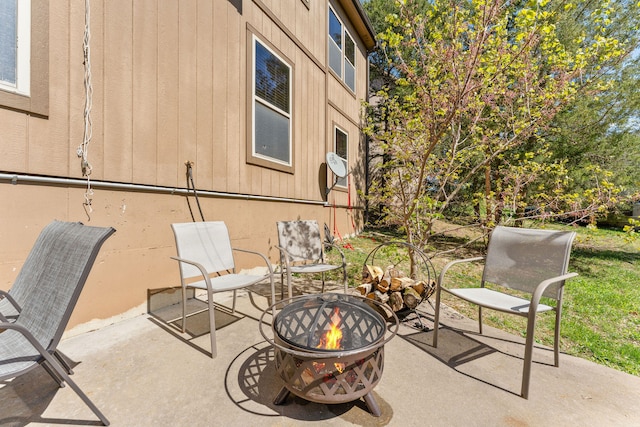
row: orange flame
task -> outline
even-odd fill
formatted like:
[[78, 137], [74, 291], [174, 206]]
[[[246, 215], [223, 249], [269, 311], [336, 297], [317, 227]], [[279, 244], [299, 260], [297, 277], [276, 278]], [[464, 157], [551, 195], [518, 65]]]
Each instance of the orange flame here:
[[341, 319], [340, 313], [338, 307], [334, 307], [334, 310], [331, 316], [331, 322], [330, 329], [320, 338], [320, 343], [316, 348], [329, 349], [341, 349], [341, 342], [343, 335], [342, 331], [340, 327]]
[[[317, 348], [337, 350], [342, 348], [341, 343], [343, 337], [343, 333], [340, 326], [341, 320], [340, 311], [338, 307], [334, 307], [331, 319], [330, 329], [320, 338], [320, 343]], [[343, 372], [345, 365], [344, 363], [337, 362], [333, 364], [339, 372]], [[316, 364], [316, 369], [323, 369], [325, 365], [319, 362]]]

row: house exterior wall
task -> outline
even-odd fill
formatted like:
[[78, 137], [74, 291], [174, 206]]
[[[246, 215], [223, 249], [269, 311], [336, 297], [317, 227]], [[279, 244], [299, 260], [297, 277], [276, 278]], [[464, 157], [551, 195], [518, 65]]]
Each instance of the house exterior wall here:
[[[185, 161], [193, 162], [194, 179], [205, 219], [226, 221], [234, 245], [264, 252], [275, 263], [279, 255], [274, 248], [277, 220], [316, 219], [344, 237], [362, 229], [362, 203], [356, 190], [364, 190], [364, 143], [359, 133], [360, 103], [367, 91], [367, 51], [371, 42], [361, 38], [363, 22], [352, 23], [354, 0], [190, 0], [115, 0], [91, 2], [90, 27], [93, 137], [88, 149], [93, 188], [90, 210], [83, 205], [87, 191], [77, 150], [83, 139], [85, 103], [83, 41], [85, 26], [84, 0], [61, 2], [32, 0], [34, 6], [48, 5], [48, 105], [43, 114], [4, 104], [0, 95], [0, 178], [0, 289], [9, 289], [40, 230], [53, 219], [84, 222], [89, 225], [112, 226], [118, 230], [104, 245], [69, 325], [113, 317], [145, 304], [149, 290], [179, 285], [178, 267], [168, 258], [175, 253], [170, 223], [192, 221], [188, 200], [198, 221], [196, 201], [178, 191], [187, 188]], [[293, 166], [290, 172], [247, 163], [247, 141], [252, 129], [248, 111], [251, 100], [251, 38], [254, 33], [290, 61], [293, 68]], [[327, 38], [328, 10], [330, 3], [356, 41], [356, 92], [351, 92], [327, 67]], [[326, 152], [333, 150], [333, 130], [336, 125], [349, 133], [349, 188], [336, 188], [326, 197], [324, 189], [334, 181], [324, 164]], [[239, 268], [254, 267], [250, 259], [238, 258]]]

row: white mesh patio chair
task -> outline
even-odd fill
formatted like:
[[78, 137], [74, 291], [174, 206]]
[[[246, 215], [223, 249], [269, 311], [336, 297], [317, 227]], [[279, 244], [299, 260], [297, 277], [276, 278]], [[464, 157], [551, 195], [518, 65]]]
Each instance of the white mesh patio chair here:
[[[345, 294], [347, 291], [347, 282], [346, 261], [344, 253], [337, 245], [322, 241], [320, 229], [316, 220], [299, 220], [297, 221], [283, 221], [277, 222], [278, 240], [278, 248], [280, 252], [280, 259], [279, 268], [282, 287], [285, 273], [286, 274], [289, 299], [292, 297], [292, 274], [321, 274], [322, 282], [322, 293], [325, 288], [325, 272], [342, 269], [342, 280]], [[341, 256], [341, 264], [329, 264], [325, 262], [324, 246], [335, 248]]]
[[84, 226], [80, 223], [71, 223], [55, 221], [43, 229], [26, 260], [12, 288], [20, 290], [18, 298], [13, 298], [11, 303], [17, 313], [11, 321], [0, 320], [0, 381], [18, 377], [41, 365], [62, 388], [66, 382], [100, 420], [105, 425], [109, 425], [108, 420], [69, 376], [70, 371], [57, 352], [57, 347], [98, 253], [103, 243], [116, 230], [109, 228]]
[[[213, 294], [218, 292], [233, 291], [233, 301], [232, 312], [235, 312], [236, 298], [236, 290], [250, 286], [269, 279], [271, 288], [271, 305], [275, 305], [273, 269], [267, 257], [261, 253], [232, 247], [227, 227], [224, 222], [218, 221], [203, 222], [177, 223], [171, 225], [175, 236], [177, 252], [177, 257], [171, 257], [179, 262], [182, 292], [182, 333], [186, 332], [186, 326], [187, 288], [193, 288], [207, 291], [207, 297], [209, 316], [211, 343], [211, 357], [215, 358], [217, 354], [214, 305]], [[263, 275], [247, 274], [236, 274], [234, 251], [249, 253], [261, 257], [267, 268], [268, 273]]]
[[[528, 318], [527, 326], [521, 394], [522, 398], [528, 398], [536, 317], [539, 312], [555, 311], [554, 351], [554, 366], [559, 367], [559, 335], [564, 284], [566, 280], [575, 277], [578, 273], [567, 273], [572, 243], [576, 232], [569, 232], [497, 226], [491, 233], [486, 257], [479, 257], [452, 261], [446, 265], [440, 273], [436, 294], [435, 319], [433, 339], [433, 346], [437, 348], [440, 310], [441, 290], [478, 306], [479, 331], [482, 335], [482, 311], [483, 307]], [[483, 260], [484, 264], [480, 287], [466, 288], [445, 287], [445, 275], [451, 267], [457, 264]], [[525, 297], [516, 296], [502, 290], [510, 289], [518, 291]], [[549, 298], [553, 304], [547, 305], [540, 302], [542, 296]], [[498, 285], [495, 289], [485, 288], [486, 283]]]

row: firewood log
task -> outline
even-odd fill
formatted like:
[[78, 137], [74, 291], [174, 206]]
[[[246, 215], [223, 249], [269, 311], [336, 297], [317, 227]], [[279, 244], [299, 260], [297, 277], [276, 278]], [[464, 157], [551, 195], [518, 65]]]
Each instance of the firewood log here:
[[355, 289], [362, 295], [366, 295], [372, 292], [373, 291], [373, 287], [372, 283], [365, 283], [360, 285]]
[[407, 277], [397, 277], [391, 279], [391, 283], [390, 288], [391, 291], [400, 291], [414, 284], [416, 282], [412, 279]]
[[390, 295], [389, 300], [389, 304], [392, 310], [396, 312], [402, 309], [404, 303], [402, 295], [400, 292], [392, 292]]
[[422, 297], [424, 294], [427, 287], [424, 281], [418, 281], [418, 282], [411, 286], [417, 293], [419, 295]]
[[411, 309], [415, 309], [421, 301], [421, 297], [412, 287], [408, 287], [403, 290], [403, 299], [406, 306]]
[[375, 297], [373, 298], [376, 300], [383, 303], [387, 303], [389, 300], [389, 295], [386, 293], [381, 292], [378, 290], [377, 290], [373, 292], [373, 293]]
[[377, 284], [383, 276], [384, 272], [380, 267], [368, 265], [364, 265], [362, 273], [363, 283], [373, 283]]
[[387, 272], [381, 279], [378, 284], [377, 289], [381, 292], [385, 293], [388, 292], [391, 280], [391, 276]]

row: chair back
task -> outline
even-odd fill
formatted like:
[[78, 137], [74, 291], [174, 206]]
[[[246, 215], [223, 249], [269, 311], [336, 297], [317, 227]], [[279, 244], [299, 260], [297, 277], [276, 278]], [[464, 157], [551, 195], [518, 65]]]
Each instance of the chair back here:
[[[225, 271], [234, 271], [235, 267], [232, 248], [228, 230], [224, 222], [219, 221], [176, 223], [171, 225], [175, 236], [177, 253], [178, 257], [196, 262], [202, 265], [209, 274]], [[198, 267], [180, 261], [180, 270], [183, 280], [195, 277], [201, 277], [201, 273]]]
[[[483, 281], [530, 293], [534, 292], [536, 286], [545, 279], [565, 274], [567, 271], [572, 243], [576, 232], [518, 228], [497, 226], [490, 235], [488, 250], [483, 275]], [[548, 287], [544, 295], [557, 300], [561, 299], [560, 282]]]
[[94, 227], [76, 223], [54, 221], [43, 229], [26, 260], [13, 287], [18, 291], [15, 299], [20, 302], [22, 309], [15, 323], [27, 328], [45, 349], [55, 350], [68, 323], [69, 319], [99, 251], [105, 240], [116, 231], [110, 227]]
[[278, 238], [279, 246], [285, 249], [290, 256], [292, 262], [307, 261], [319, 262], [323, 260], [322, 241], [319, 227], [317, 221], [313, 220], [300, 220], [298, 221], [283, 221], [277, 222]]

